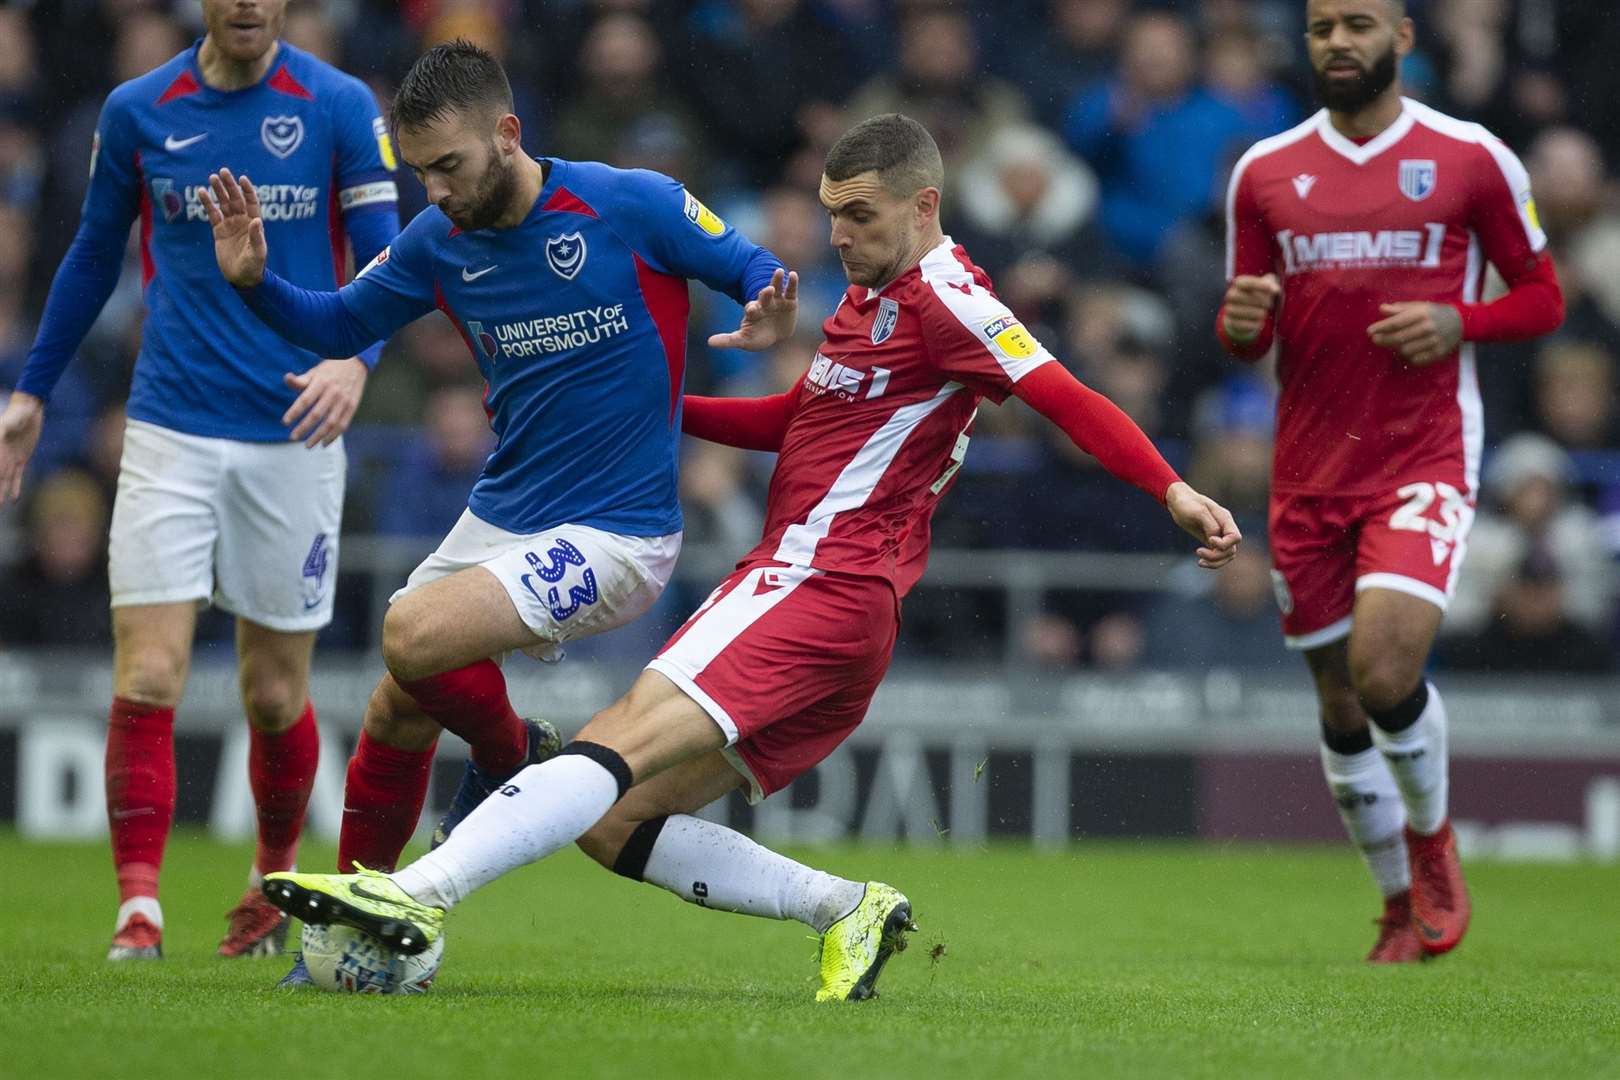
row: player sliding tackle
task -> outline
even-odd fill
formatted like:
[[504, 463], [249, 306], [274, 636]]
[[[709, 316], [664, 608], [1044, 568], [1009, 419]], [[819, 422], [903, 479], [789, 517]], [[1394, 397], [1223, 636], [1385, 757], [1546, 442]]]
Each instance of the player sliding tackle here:
[[[1271, 541], [1287, 643], [1303, 652], [1319, 695], [1323, 767], [1330, 790], [1386, 901], [1370, 962], [1411, 962], [1455, 948], [1468, 928], [1470, 909], [1447, 809], [1447, 715], [1438, 690], [1424, 678], [1424, 666], [1457, 576], [1473, 514], [1484, 425], [1471, 342], [1524, 339], [1552, 331], [1562, 319], [1562, 299], [1521, 163], [1491, 133], [1400, 97], [1396, 66], [1413, 46], [1413, 25], [1400, 0], [1309, 0], [1306, 39], [1323, 111], [1296, 128], [1251, 147], [1234, 169], [1228, 205], [1228, 288], [1217, 329], [1237, 357], [1256, 361], [1276, 342], [1281, 385], [1270, 515]], [[1478, 303], [1486, 258], [1510, 285], [1506, 296]]]
[[940, 230], [942, 166], [934, 141], [916, 121], [892, 114], [867, 120], [844, 135], [828, 154], [821, 194], [851, 289], [824, 327], [825, 341], [799, 385], [781, 396], [747, 400], [687, 398], [685, 428], [693, 435], [734, 446], [778, 452], [762, 541], [673, 637], [623, 698], [597, 714], [557, 757], [526, 769], [470, 815], [443, 846], [394, 875], [278, 875], [265, 886], [273, 901], [311, 922], [339, 921], [370, 931], [406, 951], [423, 949], [440, 933], [446, 910], [501, 875], [575, 842], [603, 865], [711, 908], [801, 921], [822, 932], [820, 1001], [868, 998], [885, 962], [913, 927], [911, 902], [888, 884], [847, 881], [807, 868], [692, 813], [737, 788], [756, 801], [780, 790], [828, 755], [859, 724], [887, 667], [898, 627], [899, 601], [924, 571], [932, 512], [960, 466], [980, 401], [1016, 395], [1058, 425], [1113, 473], [1151, 494], [1196, 541], [1200, 566], [1219, 567], [1233, 558], [1240, 538], [1228, 512], [1181, 481], [1124, 413], [1071, 377], [994, 296], [988, 280]]
[[435, 741], [444, 728], [468, 741], [472, 760], [436, 836], [440, 838], [522, 766], [549, 757], [561, 742], [548, 724], [520, 719], [510, 705], [497, 657], [517, 649], [552, 660], [566, 642], [621, 626], [649, 608], [668, 581], [682, 539], [676, 477], [689, 277], [747, 302], [741, 326], [713, 343], [760, 350], [791, 334], [796, 314], [796, 281], [773, 255], [745, 240], [667, 176], [525, 155], [505, 74], [489, 54], [459, 41], [427, 51], [404, 78], [391, 108], [401, 155], [423, 181], [432, 203], [342, 292], [303, 291], [267, 270], [265, 229], [253, 183], [222, 170], [210, 179], [216, 261], [250, 308], [286, 338], [319, 351], [351, 351], [343, 343], [370, 344], [438, 306], [461, 330], [489, 387], [485, 399], [498, 440], [458, 524], [395, 596], [382, 631], [387, 673], [369, 700], [362, 737], [348, 771], [338, 866], [394, 867], [421, 814]]

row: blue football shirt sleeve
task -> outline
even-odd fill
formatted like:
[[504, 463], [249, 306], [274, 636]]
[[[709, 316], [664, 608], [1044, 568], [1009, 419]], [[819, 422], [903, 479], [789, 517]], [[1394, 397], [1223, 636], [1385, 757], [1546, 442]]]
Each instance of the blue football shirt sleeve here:
[[755, 297], [783, 264], [773, 253], [755, 244], [719, 218], [675, 180], [651, 171], [637, 170], [621, 173], [605, 203], [614, 213], [609, 225], [656, 270], [701, 282], [743, 303]]
[[421, 213], [338, 293], [348, 314], [371, 332], [374, 340], [383, 340], [406, 324], [434, 310], [437, 305], [437, 291], [432, 269], [432, 238], [436, 232], [449, 233], [449, 224], [438, 211], [429, 208]]
[[[346, 77], [338, 87], [332, 106], [336, 153], [335, 170], [337, 179], [339, 204], [348, 225], [349, 212], [369, 207], [392, 207], [397, 203], [398, 193], [393, 177], [397, 164], [389, 133], [370, 90], [358, 80]], [[356, 238], [356, 263], [363, 265], [369, 262], [381, 245], [362, 255]]]
[[77, 233], [53, 279], [36, 337], [16, 386], [18, 390], [46, 400], [116, 286], [121, 272], [125, 245], [140, 202], [140, 178], [138, 152], [132, 117], [118, 94], [109, 98], [98, 121], [91, 157], [91, 173]]

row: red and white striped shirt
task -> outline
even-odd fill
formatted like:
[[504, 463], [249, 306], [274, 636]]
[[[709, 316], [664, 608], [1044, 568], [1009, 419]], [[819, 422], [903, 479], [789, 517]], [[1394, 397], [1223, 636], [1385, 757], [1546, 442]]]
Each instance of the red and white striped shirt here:
[[914, 267], [879, 291], [852, 285], [823, 328], [825, 340], [795, 393], [792, 412], [769, 490], [764, 538], [742, 563], [766, 560], [889, 579], [902, 597], [922, 575], [926, 562], [932, 512], [961, 465], [980, 400], [1003, 401], [1019, 380], [1053, 358], [994, 294], [988, 276], [971, 262], [963, 249], [947, 238]]

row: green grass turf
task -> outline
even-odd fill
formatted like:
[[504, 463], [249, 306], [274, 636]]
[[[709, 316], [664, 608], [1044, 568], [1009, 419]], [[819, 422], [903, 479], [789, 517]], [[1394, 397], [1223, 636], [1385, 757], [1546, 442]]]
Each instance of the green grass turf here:
[[[610, 876], [571, 851], [496, 883], [452, 917], [441, 980], [424, 998], [392, 999], [272, 991], [285, 960], [217, 961], [211, 954], [242, 880], [248, 852], [184, 834], [171, 843], [165, 874], [168, 959], [157, 965], [107, 966], [102, 960], [114, 907], [109, 858], [99, 845], [30, 845], [0, 833], [0, 1048], [0, 1072], [13, 1077], [361, 1077], [534, 1078], [599, 1076], [741, 1078], [1160, 1076], [1620, 1076], [1620, 871], [1613, 867], [1480, 864], [1470, 869], [1477, 904], [1474, 930], [1458, 954], [1425, 966], [1372, 970], [1358, 960], [1372, 940], [1373, 890], [1349, 851], [1088, 843], [1054, 855], [1012, 846], [971, 853], [845, 847], [806, 853], [818, 865], [850, 877], [881, 876], [910, 893], [923, 930], [885, 972], [880, 1000], [852, 1007], [813, 1004], [815, 943], [803, 927], [692, 909], [655, 889]], [[311, 848], [305, 866], [328, 864], [330, 849]]]

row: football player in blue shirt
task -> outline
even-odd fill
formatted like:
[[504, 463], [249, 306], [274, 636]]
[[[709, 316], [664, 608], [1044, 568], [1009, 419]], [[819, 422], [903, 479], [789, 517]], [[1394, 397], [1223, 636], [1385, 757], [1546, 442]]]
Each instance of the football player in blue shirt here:
[[114, 633], [114, 684], [106, 762], [108, 812], [121, 901], [109, 960], [158, 958], [163, 924], [157, 877], [176, 802], [172, 722], [187, 674], [197, 606], [210, 600], [236, 616], [241, 695], [251, 730], [250, 779], [258, 810], [258, 846], [247, 893], [231, 914], [221, 956], [278, 952], [287, 924], [256, 888], [263, 873], [291, 867], [320, 747], [307, 691], [315, 631], [330, 622], [346, 461], [339, 438], [357, 404], [376, 350], [311, 352], [270, 333], [220, 278], [210, 250], [205, 198], [209, 171], [225, 163], [259, 177], [264, 225], [275, 241], [277, 271], [312, 288], [334, 288], [344, 276], [345, 234], [362, 266], [398, 231], [393, 150], [371, 92], [357, 80], [279, 40], [286, 0], [202, 0], [207, 36], [164, 65], [113, 90], [102, 110], [91, 155], [91, 176], [76, 236], [55, 277], [35, 343], [0, 422], [0, 501], [18, 496], [51, 390], [118, 281], [131, 224], [138, 220], [147, 316], [127, 409], [128, 423], [108, 548]]
[[521, 767], [556, 752], [558, 740], [549, 725], [521, 720], [511, 708], [497, 657], [515, 650], [554, 660], [565, 642], [620, 626], [648, 610], [671, 576], [682, 528], [676, 481], [690, 278], [747, 303], [739, 330], [710, 339], [712, 345], [763, 350], [792, 334], [798, 284], [775, 256], [728, 227], [676, 181], [662, 175], [524, 154], [506, 76], [491, 55], [462, 41], [436, 47], [419, 58], [395, 95], [392, 119], [403, 158], [422, 180], [432, 203], [351, 283], [338, 292], [298, 288], [268, 267], [262, 186], [223, 170], [212, 179], [211, 215], [219, 267], [253, 310], [293, 342], [318, 352], [362, 349], [437, 307], [455, 322], [487, 383], [486, 406], [498, 440], [458, 524], [396, 594], [382, 631], [388, 673], [371, 697], [360, 743], [348, 772], [339, 866], [393, 867], [417, 823], [438, 732], [446, 728], [470, 743], [471, 761], [436, 841]]

